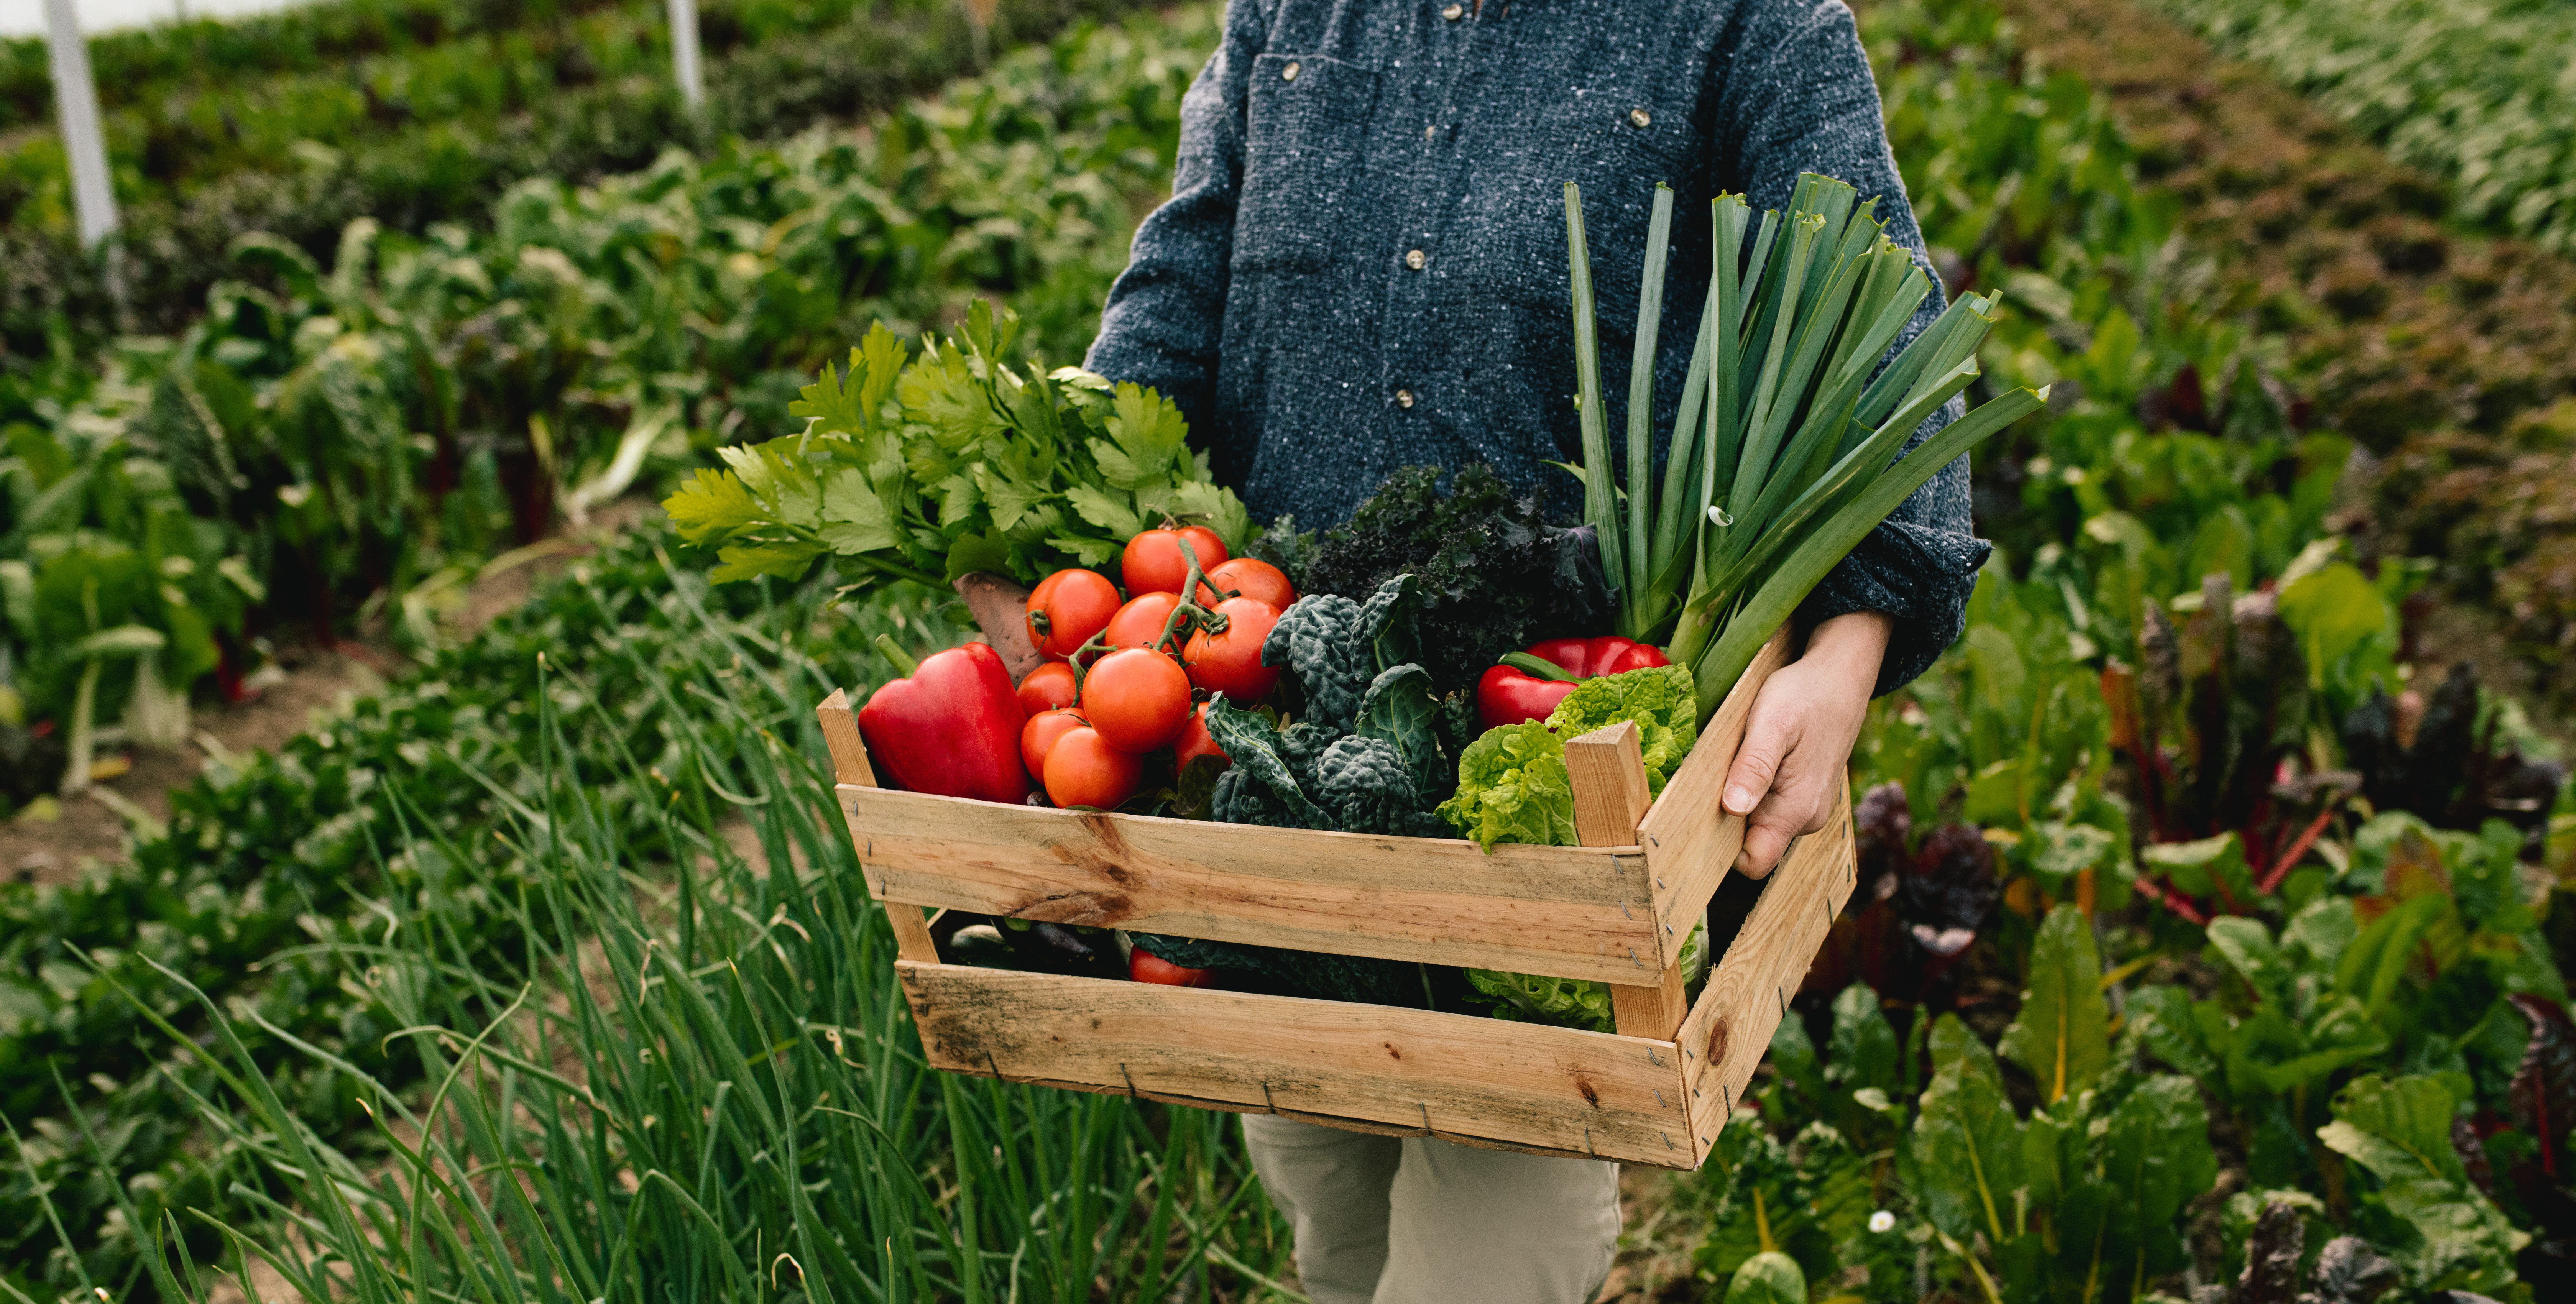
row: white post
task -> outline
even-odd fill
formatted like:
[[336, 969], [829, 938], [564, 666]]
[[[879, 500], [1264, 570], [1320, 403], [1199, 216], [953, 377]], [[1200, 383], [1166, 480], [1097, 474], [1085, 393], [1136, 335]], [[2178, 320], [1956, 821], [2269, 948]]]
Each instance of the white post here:
[[49, 34], [50, 67], [56, 95], [58, 126], [71, 172], [79, 236], [84, 248], [94, 248], [117, 228], [118, 221], [91, 69], [73, 0], [46, 0]]
[[676, 81], [685, 104], [692, 110], [700, 108], [704, 100], [696, 0], [667, 0]]

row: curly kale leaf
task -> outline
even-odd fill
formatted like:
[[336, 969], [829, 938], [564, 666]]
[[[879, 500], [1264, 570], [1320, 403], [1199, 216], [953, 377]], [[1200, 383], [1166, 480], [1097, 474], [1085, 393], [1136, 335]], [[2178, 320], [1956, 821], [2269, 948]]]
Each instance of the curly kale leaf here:
[[1292, 604], [1275, 625], [1263, 646], [1262, 664], [1283, 669], [1295, 683], [1305, 703], [1304, 719], [1330, 727], [1337, 734], [1350, 732], [1366, 689], [1381, 671], [1408, 658], [1412, 640], [1403, 616], [1411, 590], [1410, 576], [1399, 575], [1382, 582], [1364, 604], [1335, 593], [1313, 593]]
[[1658, 794], [1695, 744], [1697, 732], [1695, 685], [1691, 670], [1679, 665], [1636, 670], [1582, 681], [1557, 706], [1546, 723], [1562, 738], [1570, 738], [1627, 720], [1640, 725], [1642, 757], [1652, 792]]
[[1606, 633], [1615, 608], [1590, 529], [1550, 527], [1536, 495], [1516, 497], [1489, 467], [1474, 463], [1460, 469], [1444, 496], [1437, 466], [1401, 469], [1357, 509], [1349, 523], [1323, 534], [1297, 578], [1302, 592], [1368, 593], [1392, 576], [1415, 575], [1416, 604], [1413, 625], [1437, 697], [1465, 688], [1502, 655], [1541, 638]]

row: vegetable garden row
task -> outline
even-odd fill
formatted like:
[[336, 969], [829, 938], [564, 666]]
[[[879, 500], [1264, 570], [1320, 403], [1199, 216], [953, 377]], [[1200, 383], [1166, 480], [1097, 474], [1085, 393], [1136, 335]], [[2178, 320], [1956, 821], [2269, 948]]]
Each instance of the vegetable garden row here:
[[[1168, 169], [1176, 96], [1215, 32], [1204, 9], [1015, 55], [850, 143], [820, 139], [665, 163], [590, 191], [523, 185], [475, 232], [353, 232], [327, 272], [279, 245], [179, 343], [22, 383], [11, 495], [22, 539], [9, 613], [29, 706], [54, 719], [78, 696], [78, 638], [137, 624], [212, 661], [253, 601], [328, 625], [376, 592], [415, 629], [422, 670], [349, 718], [179, 796], [167, 833], [93, 883], [0, 890], [0, 1106], [14, 1129], [0, 1278], [28, 1292], [197, 1297], [260, 1244], [308, 1294], [748, 1298], [1258, 1297], [1284, 1272], [1288, 1245], [1216, 1115], [930, 1074], [888, 974], [893, 950], [830, 805], [812, 702], [882, 676], [878, 636], [914, 657], [959, 636], [941, 597], [902, 576], [1107, 564], [1152, 512], [1177, 506], [1310, 592], [1365, 585], [1203, 495], [1173, 419], [1120, 394], [1086, 397], [1125, 470], [1073, 436], [1002, 424], [1064, 462], [1013, 484], [1066, 528], [1015, 541], [1004, 497], [949, 474], [997, 430], [879, 429], [866, 386], [892, 380], [903, 346], [862, 326], [965, 321], [896, 397], [930, 429], [965, 409], [971, 357], [1035, 378], [1076, 355], [1134, 216]], [[1709, 1166], [1665, 1189], [1706, 1287], [1756, 1299], [1789, 1273], [1821, 1298], [2125, 1299], [2214, 1287], [2230, 1300], [2415, 1298], [2442, 1288], [2533, 1298], [2570, 1284], [2576, 1048], [2560, 966], [2576, 942], [2548, 887], [2574, 856], [2560, 773], [2511, 701], [2405, 660], [2425, 567], [2359, 553], [2337, 532], [2352, 445], [2306, 426], [2296, 361], [2205, 281], [2099, 94], [2074, 75], [2035, 69], [1985, 0], [1866, 8], [1893, 139], [1949, 285], [2004, 291], [1971, 401], [2047, 386], [2052, 402], [1980, 452], [1981, 526], [1998, 542], [1958, 648], [1874, 715], [1857, 765], [1861, 882]], [[554, 511], [695, 465], [701, 448], [784, 431], [800, 374], [866, 340], [797, 410], [896, 455], [858, 460], [875, 511], [789, 485], [780, 447], [727, 449], [761, 527], [714, 588], [658, 529], [599, 554], [470, 641], [441, 649], [428, 615], [478, 558]], [[1400, 483], [1360, 544], [1393, 554], [1509, 505]], [[1505, 596], [1515, 627], [1463, 603], [1432, 646], [1514, 645], [1546, 630]], [[1541, 1021], [1601, 1017], [1580, 992], [1495, 979], [1490, 995]], [[130, 696], [131, 651], [93, 686], [102, 715]], [[1018, 323], [957, 310], [976, 289], [1004, 294]], [[1564, 840], [1543, 817], [1514, 840]], [[797, 581], [826, 552], [846, 571]]]
[[1129, 0], [999, 0], [980, 33], [965, 7], [911, 0], [715, 3], [702, 8], [707, 105], [692, 115], [671, 83], [662, 6], [642, 0], [565, 7], [538, 18], [501, 4], [471, 24], [430, 24], [444, 39], [410, 43], [305, 69], [306, 32], [302, 13], [267, 20], [276, 71], [235, 80], [207, 74], [142, 85], [105, 123], [124, 220], [124, 278], [131, 312], [122, 321], [107, 293], [104, 262], [76, 248], [60, 144], [48, 129], [13, 133], [0, 149], [0, 338], [13, 353], [59, 351], [59, 332], [90, 348], [123, 330], [177, 331], [201, 312], [209, 289], [234, 275], [232, 240], [246, 231], [268, 232], [326, 259], [346, 225], [364, 216], [414, 236], [447, 221], [488, 226], [490, 206], [515, 182], [540, 177], [575, 182], [645, 166], [671, 147], [713, 150], [729, 137], [780, 138], [822, 120], [864, 117], [975, 68], [980, 51], [995, 41], [1041, 39], [1077, 19], [1125, 13]]

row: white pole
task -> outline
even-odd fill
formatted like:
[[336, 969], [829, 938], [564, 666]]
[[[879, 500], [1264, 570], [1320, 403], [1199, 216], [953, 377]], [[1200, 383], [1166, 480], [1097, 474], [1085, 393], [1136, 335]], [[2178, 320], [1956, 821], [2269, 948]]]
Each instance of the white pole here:
[[696, 0], [667, 0], [676, 81], [685, 104], [692, 110], [700, 108], [704, 100]]
[[58, 125], [71, 172], [79, 236], [84, 248], [94, 248], [117, 228], [118, 222], [92, 73], [73, 0], [46, 0], [51, 73], [56, 94]]

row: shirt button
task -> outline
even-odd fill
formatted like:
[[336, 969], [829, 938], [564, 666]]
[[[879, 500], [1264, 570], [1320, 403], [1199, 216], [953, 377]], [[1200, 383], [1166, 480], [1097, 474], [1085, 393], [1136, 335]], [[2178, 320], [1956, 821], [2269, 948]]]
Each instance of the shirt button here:
[[1399, 389], [1396, 394], [1396, 400], [1401, 408], [1408, 409], [1413, 408], [1415, 401], [1414, 394], [1408, 389]]
[[1298, 77], [1301, 67], [1298, 62], [1289, 62], [1282, 70], [1282, 81], [1293, 81]]
[[1465, 12], [1463, 4], [1453, 3], [1446, 6], [1441, 12], [1444, 19], [1454, 22], [1462, 18]]
[[[1644, 128], [1650, 126], [1652, 120], [1649, 112], [1642, 108], [1633, 109], [1628, 116], [1633, 125], [1639, 128]], [[1291, 77], [1295, 66], [1291, 65]]]
[[1409, 269], [1418, 271], [1423, 269], [1427, 262], [1427, 255], [1421, 249], [1415, 249], [1408, 252], [1405, 256], [1405, 262]]

